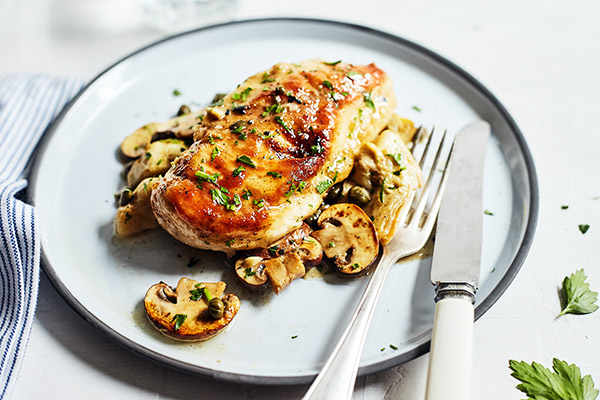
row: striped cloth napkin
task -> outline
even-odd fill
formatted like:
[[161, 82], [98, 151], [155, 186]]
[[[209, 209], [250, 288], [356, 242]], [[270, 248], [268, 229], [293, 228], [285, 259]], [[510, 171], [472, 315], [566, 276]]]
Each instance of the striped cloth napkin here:
[[27, 176], [32, 154], [39, 140], [52, 120], [64, 106], [81, 88], [81, 83], [73, 79], [65, 79], [41, 76], [0, 76], [0, 352], [0, 399], [9, 397], [17, 377], [28, 341], [37, 302], [40, 256], [40, 241], [36, 229], [36, 213], [33, 207], [23, 202], [23, 191], [27, 185]]

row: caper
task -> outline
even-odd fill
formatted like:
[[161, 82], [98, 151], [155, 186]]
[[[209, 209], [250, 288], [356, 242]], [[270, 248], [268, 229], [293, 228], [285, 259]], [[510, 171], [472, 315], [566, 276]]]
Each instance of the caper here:
[[219, 319], [223, 316], [224, 310], [224, 305], [223, 301], [219, 298], [214, 297], [210, 300], [208, 304], [208, 311], [210, 316], [215, 319]]
[[177, 112], [177, 116], [180, 116], [191, 113], [191, 111], [190, 107], [184, 104], [182, 105], [181, 105]]
[[130, 189], [126, 188], [125, 187], [120, 194], [119, 199], [119, 206], [125, 206], [131, 202], [132, 195], [132, 191]]
[[318, 226], [318, 222], [317, 224], [318, 219], [323, 211], [330, 206], [324, 203], [315, 211], [315, 212], [304, 220], [304, 222], [313, 228], [317, 228]]
[[342, 183], [340, 182], [331, 187], [328, 192], [326, 197], [326, 201], [331, 204], [335, 204], [340, 197], [342, 193]]
[[357, 185], [351, 188], [348, 194], [351, 202], [361, 207], [369, 203], [370, 199], [370, 195], [366, 188]]

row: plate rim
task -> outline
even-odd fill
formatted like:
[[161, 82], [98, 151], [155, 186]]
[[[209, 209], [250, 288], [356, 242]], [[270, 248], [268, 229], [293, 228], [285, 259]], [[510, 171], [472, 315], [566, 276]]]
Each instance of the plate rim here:
[[[464, 69], [443, 56], [415, 42], [385, 31], [371, 27], [349, 22], [315, 18], [287, 17], [273, 17], [236, 20], [202, 27], [167, 36], [142, 47], [117, 60], [99, 73], [85, 85], [81, 89], [64, 107], [47, 128], [34, 151], [27, 193], [27, 202], [35, 206], [37, 181], [42, 157], [53, 135], [71, 109], [93, 84], [114, 68], [140, 53], [166, 42], [183, 36], [234, 25], [257, 24], [277, 22], [308, 23], [320, 24], [356, 30], [365, 34], [398, 43], [438, 63], [464, 80], [490, 102], [507, 124], [516, 142], [525, 164], [530, 192], [527, 205], [529, 214], [525, 224], [525, 230], [514, 258], [501, 279], [488, 295], [475, 309], [475, 321], [492, 307], [510, 285], [520, 270], [532, 245], [537, 225], [539, 210], [539, 186], [533, 158], [523, 134], [508, 111], [492, 92]], [[42, 246], [41, 253], [41, 261], [42, 269], [56, 290], [70, 307], [95, 328], [114, 342], [147, 359], [179, 370], [225, 381], [266, 385], [288, 385], [309, 383], [317, 374], [306, 374], [282, 377], [262, 375], [252, 375], [216, 370], [187, 363], [157, 352], [133, 341], [112, 328], [86, 308], [63, 283], [49, 261]], [[430, 347], [430, 340], [395, 357], [358, 368], [358, 375], [365, 375], [403, 364], [428, 352]]]

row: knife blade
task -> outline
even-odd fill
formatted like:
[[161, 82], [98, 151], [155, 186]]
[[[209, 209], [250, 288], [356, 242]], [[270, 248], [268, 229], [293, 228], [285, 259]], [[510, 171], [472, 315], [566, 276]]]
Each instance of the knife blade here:
[[474, 311], [475, 295], [478, 288], [481, 258], [483, 214], [482, 195], [485, 152], [491, 129], [489, 123], [481, 120], [469, 125], [456, 135], [446, 171], [446, 184], [443, 198], [438, 216], [431, 272], [431, 280], [435, 287], [436, 304], [432, 334], [426, 392], [426, 400], [470, 400]]
[[447, 290], [461, 290], [462, 285], [467, 285], [466, 289], [474, 295], [478, 287], [481, 258], [483, 214], [482, 198], [483, 170], [486, 147], [490, 134], [490, 125], [485, 121], [478, 121], [469, 125], [456, 135], [446, 173], [448, 174], [443, 198], [438, 217], [431, 271], [431, 281], [435, 285], [438, 299]]

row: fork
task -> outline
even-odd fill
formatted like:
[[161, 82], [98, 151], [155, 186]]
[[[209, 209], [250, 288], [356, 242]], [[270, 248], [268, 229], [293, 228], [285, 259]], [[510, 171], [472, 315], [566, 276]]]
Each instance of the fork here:
[[[425, 183], [418, 193], [413, 192], [398, 217], [400, 223], [395, 235], [387, 245], [383, 246], [378, 265], [374, 268], [349, 324], [332, 353], [304, 396], [303, 400], [351, 399], [364, 343], [372, 316], [386, 278], [391, 268], [398, 260], [416, 253], [424, 247], [431, 235], [439, 209], [446, 181], [445, 168], [449, 155], [444, 160], [444, 173], [438, 181], [434, 177], [439, 165], [447, 130], [434, 128], [428, 138], [420, 155], [417, 149], [423, 147], [423, 138], [427, 133], [425, 129], [419, 128], [412, 141], [412, 151], [422, 170], [433, 156], [433, 161], [426, 175]], [[433, 139], [440, 132], [441, 138], [436, 144]], [[433, 199], [429, 205], [429, 194], [435, 192]]]

